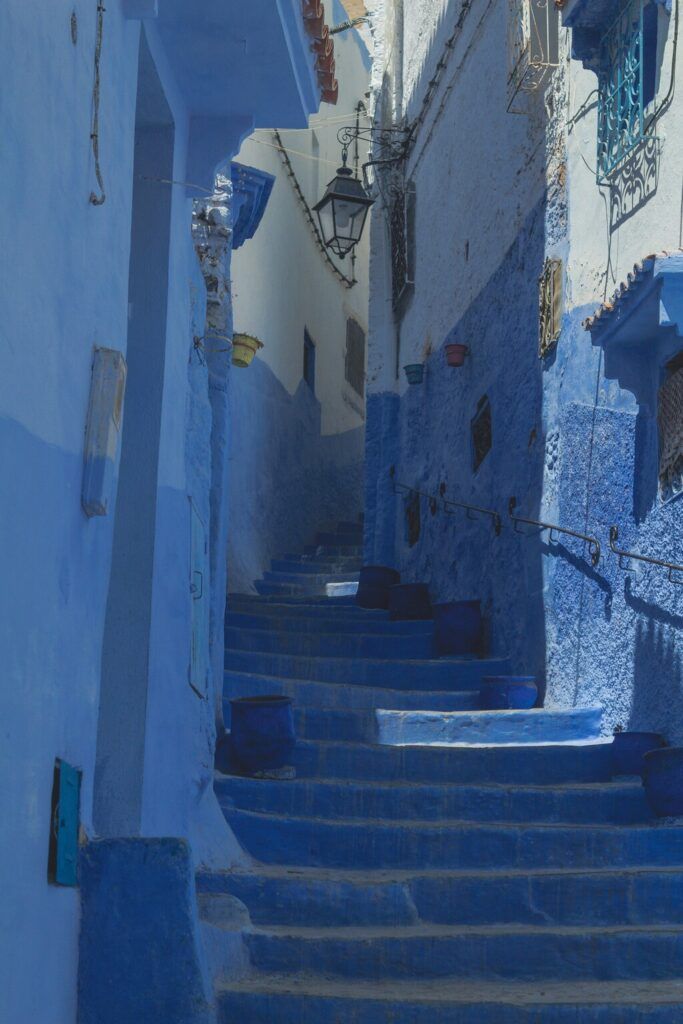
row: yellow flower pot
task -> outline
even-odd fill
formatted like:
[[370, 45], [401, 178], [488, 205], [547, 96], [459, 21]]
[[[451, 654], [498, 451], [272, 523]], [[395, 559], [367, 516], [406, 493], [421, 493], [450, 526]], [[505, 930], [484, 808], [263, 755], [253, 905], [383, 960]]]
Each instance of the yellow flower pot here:
[[263, 343], [253, 336], [241, 333], [234, 333], [233, 339], [232, 364], [241, 368], [247, 368], [251, 363], [257, 351], [263, 347]]

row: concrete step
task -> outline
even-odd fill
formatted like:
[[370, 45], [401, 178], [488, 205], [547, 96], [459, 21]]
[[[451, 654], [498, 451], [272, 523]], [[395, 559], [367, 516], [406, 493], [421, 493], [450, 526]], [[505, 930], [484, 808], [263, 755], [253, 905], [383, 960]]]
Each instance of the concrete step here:
[[[558, 743], [593, 740], [600, 737], [602, 710], [598, 707], [566, 709], [547, 709], [459, 712], [377, 710], [364, 739], [369, 742], [394, 745], [409, 744], [491, 744]], [[301, 736], [307, 735], [302, 729]]]
[[256, 927], [245, 935], [253, 967], [263, 972], [316, 971], [349, 978], [384, 979], [436, 978], [531, 981], [543, 979], [570, 980], [671, 980], [680, 975], [683, 962], [683, 927], [661, 926], [604, 928], [531, 926], [416, 926], [397, 929], [377, 928], [326, 929], [284, 926]]
[[449, 710], [476, 709], [479, 698], [479, 690], [439, 691], [416, 691], [341, 684], [286, 678], [228, 670], [224, 675], [224, 689], [226, 712], [229, 698], [252, 695], [288, 694], [299, 707], [335, 708], [343, 712], [350, 708], [372, 709], [380, 705], [391, 708], [431, 708]]
[[196, 882], [201, 893], [229, 894], [245, 904], [254, 925], [304, 924], [311, 927], [395, 927], [419, 924], [459, 925], [503, 925], [514, 924], [600, 927], [663, 925], [683, 926], [683, 868], [622, 870], [506, 872], [421, 871], [417, 872], [351, 871], [273, 867], [262, 866], [253, 871], [239, 870], [200, 874]]
[[271, 976], [255, 973], [240, 981], [223, 985], [218, 992], [219, 1024], [232, 1024], [236, 1019], [255, 1024], [319, 1024], [323, 1021], [333, 1024], [679, 1024], [683, 1017], [683, 981], [647, 982], [548, 982], [527, 984], [492, 982], [393, 980], [389, 983], [340, 979], [314, 975]]
[[225, 628], [225, 648], [231, 650], [243, 650], [320, 657], [369, 658], [430, 659], [434, 653], [433, 637], [430, 633], [414, 634], [363, 634], [358, 628], [352, 633], [325, 633], [318, 631], [309, 634], [274, 630], [269, 625], [268, 630], [230, 627]]
[[298, 779], [286, 781], [253, 779], [244, 777], [219, 776], [214, 786], [221, 805], [250, 811], [298, 817], [400, 820], [419, 819], [430, 821], [450, 820], [563, 823], [630, 824], [651, 822], [652, 818], [641, 783], [603, 783], [546, 787], [542, 786], [385, 783], [371, 781]]
[[285, 606], [273, 604], [255, 608], [253, 614], [248, 611], [241, 612], [230, 610], [226, 612], [225, 624], [227, 628], [271, 630], [280, 633], [287, 631], [305, 634], [321, 633], [339, 636], [360, 634], [382, 637], [401, 637], [406, 636], [433, 637], [434, 622], [417, 621], [391, 622], [386, 618], [372, 614], [366, 615], [338, 614], [333, 618], [328, 611], [326, 616], [295, 614], [288, 614], [291, 610]]
[[270, 864], [373, 869], [418, 868], [422, 867], [499, 870], [553, 868], [589, 868], [653, 866], [667, 867], [680, 866], [683, 855], [683, 826], [550, 824], [397, 820], [392, 822], [355, 819], [326, 820], [308, 817], [296, 818], [283, 815], [263, 814], [223, 807], [226, 819], [247, 852], [261, 862]]
[[385, 685], [395, 689], [473, 689], [478, 687], [483, 676], [509, 673], [509, 661], [504, 658], [476, 659], [392, 660], [374, 659], [351, 660], [347, 658], [312, 657], [273, 653], [265, 651], [243, 651], [225, 650], [225, 669], [301, 679], [379, 686]]

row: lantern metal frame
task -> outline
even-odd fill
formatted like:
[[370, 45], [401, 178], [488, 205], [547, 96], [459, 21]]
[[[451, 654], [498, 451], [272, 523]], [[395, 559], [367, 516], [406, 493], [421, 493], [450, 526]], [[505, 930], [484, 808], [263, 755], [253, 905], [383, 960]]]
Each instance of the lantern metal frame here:
[[[372, 188], [368, 175], [369, 167], [383, 167], [397, 164], [405, 160], [412, 130], [406, 127], [393, 126], [382, 128], [360, 125], [360, 113], [367, 113], [364, 103], [360, 100], [356, 108], [356, 124], [341, 126], [336, 135], [341, 148], [342, 162], [335, 177], [328, 185], [324, 195], [313, 208], [318, 217], [321, 236], [326, 247], [330, 249], [341, 259], [354, 250], [362, 235], [367, 217], [367, 212], [376, 200], [369, 195]], [[335, 198], [355, 201], [367, 207], [362, 226], [357, 239], [349, 245], [336, 245], [334, 240], [339, 238], [336, 226], [331, 242], [327, 239], [320, 214], [323, 207]], [[360, 165], [359, 142], [366, 142], [374, 155]], [[353, 144], [355, 173], [348, 167], [349, 149]], [[359, 169], [362, 174], [362, 181], [359, 177]]]

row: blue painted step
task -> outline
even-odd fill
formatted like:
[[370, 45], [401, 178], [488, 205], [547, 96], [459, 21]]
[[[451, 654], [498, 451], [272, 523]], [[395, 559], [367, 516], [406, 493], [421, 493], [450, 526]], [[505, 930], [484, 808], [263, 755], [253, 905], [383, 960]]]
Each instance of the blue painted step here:
[[227, 808], [234, 807], [249, 811], [301, 817], [403, 820], [411, 819], [433, 821], [444, 819], [478, 821], [627, 824], [652, 822], [641, 783], [605, 783], [559, 786], [426, 784], [324, 779], [298, 779], [285, 782], [225, 776], [219, 776], [214, 786], [220, 803]]
[[504, 674], [509, 671], [508, 659], [467, 659], [403, 660], [364, 659], [355, 661], [344, 658], [307, 657], [256, 651], [225, 651], [225, 669], [296, 678], [379, 686], [386, 685], [395, 689], [472, 689], [479, 686], [481, 679], [486, 675]]
[[283, 631], [226, 627], [225, 632], [225, 647], [231, 650], [244, 650], [312, 656], [355, 658], [386, 658], [429, 659], [433, 654], [433, 636], [429, 633], [407, 635], [395, 634], [381, 635], [363, 634], [358, 627], [353, 633], [344, 634], [315, 632], [309, 635]]
[[395, 637], [412, 636], [433, 636], [434, 622], [413, 620], [405, 622], [393, 622], [379, 615], [356, 616], [339, 614], [334, 618], [324, 615], [288, 614], [288, 609], [281, 605], [265, 605], [252, 613], [229, 610], [226, 613], [225, 624], [227, 628], [252, 629], [267, 629], [279, 632], [318, 633], [332, 633], [339, 636], [359, 633], [366, 635]]
[[245, 936], [253, 968], [265, 971], [311, 970], [351, 978], [441, 978], [484, 979], [492, 977], [518, 981], [537, 981], [541, 979], [584, 980], [673, 979], [679, 975], [683, 961], [683, 927], [663, 926], [610, 928], [507, 926], [417, 926], [399, 929], [343, 929], [331, 930], [285, 926], [256, 928]]
[[391, 708], [442, 708], [446, 710], [463, 710], [477, 708], [479, 699], [479, 690], [439, 691], [415, 691], [373, 687], [300, 680], [226, 670], [224, 677], [224, 688], [225, 702], [232, 697], [253, 695], [284, 694], [290, 695], [299, 709], [307, 705], [339, 709], [358, 708], [373, 708], [379, 705]]
[[293, 584], [309, 586], [317, 586], [335, 582], [358, 582], [358, 571], [344, 571], [337, 573], [330, 573], [280, 572], [268, 571], [263, 574], [263, 580], [268, 583]]
[[337, 870], [270, 868], [261, 867], [252, 872], [239, 870], [197, 876], [199, 891], [231, 894], [248, 906], [254, 925], [286, 925], [295, 921], [313, 927], [375, 927], [423, 924], [468, 925], [521, 924], [559, 926], [638, 926], [652, 924], [683, 926], [683, 869], [632, 869], [613, 871], [464, 872], [460, 871], [388, 872], [341, 872]]
[[638, 983], [616, 982], [519, 984], [494, 982], [486, 985], [456, 981], [420, 981], [364, 982], [299, 975], [276, 978], [257, 974], [250, 978], [224, 986], [219, 995], [219, 1024], [231, 1024], [238, 1019], [254, 1024], [414, 1024], [679, 1024], [683, 1018], [683, 982]]
[[[346, 551], [350, 548], [354, 549], [354, 552], [362, 546], [363, 540], [362, 532], [337, 533], [325, 532], [319, 532], [316, 536], [314, 541], [313, 548], [323, 547], [327, 546]], [[308, 553], [309, 548], [305, 548], [305, 553]]]
[[[315, 556], [319, 555], [325, 558], [329, 557], [344, 556], [352, 557], [362, 559], [363, 551], [361, 544], [333, 544], [312, 544], [305, 547], [303, 554], [306, 556]], [[289, 558], [289, 555], [284, 556]]]
[[279, 559], [271, 561], [271, 569], [276, 572], [295, 573], [300, 575], [350, 572], [358, 574], [361, 566], [360, 560], [355, 558], [345, 558], [341, 557], [335, 560], [321, 558], [316, 560], [306, 559]]
[[611, 776], [611, 742], [577, 744], [482, 747], [474, 746], [410, 746], [400, 747], [338, 742], [324, 742], [299, 740], [292, 759], [300, 775], [306, 777], [374, 779], [387, 781], [410, 780], [417, 782], [488, 782], [553, 785], [558, 783], [607, 781]]
[[226, 818], [241, 843], [252, 856], [265, 863], [324, 867], [389, 869], [422, 867], [500, 870], [554, 868], [601, 868], [613, 866], [680, 866], [683, 854], [683, 827], [658, 828], [647, 826], [546, 825], [536, 824], [442, 821], [374, 821], [350, 819], [331, 821], [314, 818], [295, 818], [224, 808]]
[[358, 605], [354, 595], [333, 598], [319, 595], [271, 597], [254, 594], [229, 594], [227, 604], [228, 610], [245, 611], [255, 611], [259, 614], [267, 614], [272, 611], [278, 615], [283, 608], [288, 615], [294, 615], [328, 617], [332, 615], [336, 617], [375, 618], [389, 620], [388, 612], [383, 610], [375, 611], [362, 609]]

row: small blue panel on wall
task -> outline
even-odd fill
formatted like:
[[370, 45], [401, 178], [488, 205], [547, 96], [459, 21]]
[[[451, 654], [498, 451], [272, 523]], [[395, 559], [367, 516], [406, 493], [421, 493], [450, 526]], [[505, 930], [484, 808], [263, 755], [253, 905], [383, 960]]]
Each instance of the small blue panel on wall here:
[[48, 867], [48, 879], [51, 883], [63, 886], [77, 886], [77, 880], [80, 789], [82, 772], [60, 759], [56, 759], [55, 764], [52, 797]]
[[83, 509], [89, 517], [106, 515], [113, 495], [117, 449], [121, 425], [127, 368], [124, 357], [119, 351], [96, 347], [94, 355], [85, 445], [82, 496]]

